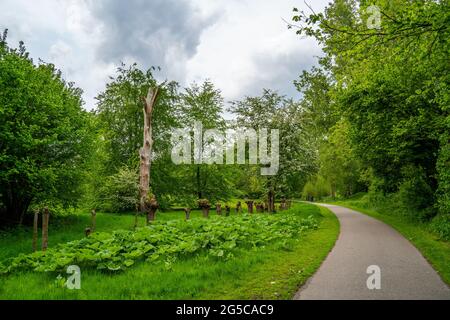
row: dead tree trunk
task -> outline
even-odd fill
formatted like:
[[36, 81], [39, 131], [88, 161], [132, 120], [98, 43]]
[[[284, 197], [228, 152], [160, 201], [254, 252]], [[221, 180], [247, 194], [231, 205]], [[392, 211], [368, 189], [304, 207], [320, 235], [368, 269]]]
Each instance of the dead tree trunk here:
[[46, 251], [48, 247], [48, 232], [49, 214], [49, 210], [46, 206], [46, 208], [44, 208], [44, 211], [42, 219], [42, 251]]
[[156, 213], [159, 208], [159, 204], [157, 201], [155, 196], [154, 196], [150, 199], [149, 200], [147, 196], [147, 200], [145, 202], [145, 209], [148, 210], [147, 223], [148, 224], [156, 219]]
[[145, 202], [149, 192], [150, 182], [151, 165], [152, 151], [153, 142], [152, 133], [152, 118], [154, 106], [156, 102], [158, 96], [159, 88], [154, 89], [150, 88], [147, 96], [144, 100], [144, 141], [143, 146], [140, 151], [140, 206], [141, 212], [145, 212], [146, 208]]
[[37, 250], [38, 231], [38, 226], [39, 210], [36, 210], [34, 213], [33, 233], [33, 252], [36, 252]]

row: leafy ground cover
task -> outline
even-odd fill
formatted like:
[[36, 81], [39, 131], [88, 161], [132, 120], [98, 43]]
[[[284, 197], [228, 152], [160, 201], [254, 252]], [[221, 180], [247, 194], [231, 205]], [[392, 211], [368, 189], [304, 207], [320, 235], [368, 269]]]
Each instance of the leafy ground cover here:
[[[291, 298], [298, 288], [318, 267], [334, 244], [339, 230], [337, 219], [327, 210], [304, 204], [296, 204], [293, 209], [279, 214], [223, 217], [214, 216], [208, 219], [195, 218], [191, 221], [173, 220], [158, 222], [148, 228], [140, 228], [136, 232], [124, 230], [110, 233], [99, 233], [90, 238], [73, 241], [54, 247], [46, 253], [25, 254], [8, 260], [3, 269], [7, 274], [0, 277], [0, 299], [191, 299], [208, 298], [213, 299], [236, 298], [249, 299], [278, 298], [282, 299]], [[82, 290], [71, 291], [63, 287], [59, 275], [65, 276], [63, 270], [65, 266], [73, 263], [82, 266]]]

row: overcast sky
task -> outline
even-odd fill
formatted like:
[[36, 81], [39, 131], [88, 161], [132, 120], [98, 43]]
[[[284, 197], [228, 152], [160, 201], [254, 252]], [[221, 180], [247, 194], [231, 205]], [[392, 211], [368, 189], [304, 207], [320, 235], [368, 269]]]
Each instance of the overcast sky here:
[[[227, 101], [261, 93], [263, 88], [270, 88], [292, 97], [298, 97], [292, 82], [305, 69], [309, 69], [322, 52], [313, 39], [302, 39], [292, 30], [288, 30], [284, 19], [290, 21], [293, 7], [306, 8], [304, 1], [278, 0], [98, 0], [0, 0], [0, 29], [9, 28], [9, 46], [17, 46], [19, 39], [24, 41], [33, 58], [55, 63], [62, 71], [65, 78], [83, 89], [87, 110], [95, 107], [95, 96], [104, 89], [109, 76], [113, 75], [121, 61], [128, 63], [137, 62], [141, 68], [159, 65], [162, 69], [156, 76], [161, 80], [174, 80], [185, 86], [194, 81], [200, 82], [208, 78], [221, 90]], [[316, 11], [321, 11], [328, 1], [324, 0], [308, 0]]]

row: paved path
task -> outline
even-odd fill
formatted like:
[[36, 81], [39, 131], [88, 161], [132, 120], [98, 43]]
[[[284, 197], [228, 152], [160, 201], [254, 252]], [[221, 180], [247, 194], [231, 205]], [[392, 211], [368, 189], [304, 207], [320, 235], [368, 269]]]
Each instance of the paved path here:
[[[341, 225], [341, 232], [334, 248], [317, 272], [296, 295], [294, 299], [299, 300], [322, 299], [356, 299], [360, 300], [377, 299], [450, 299], [450, 289], [440, 278], [436, 272], [413, 245], [395, 230], [382, 222], [352, 210], [334, 205], [322, 205], [327, 207], [337, 215]], [[367, 268], [373, 265], [379, 266], [381, 271], [381, 290], [368, 290], [367, 281], [371, 275], [367, 273]]]

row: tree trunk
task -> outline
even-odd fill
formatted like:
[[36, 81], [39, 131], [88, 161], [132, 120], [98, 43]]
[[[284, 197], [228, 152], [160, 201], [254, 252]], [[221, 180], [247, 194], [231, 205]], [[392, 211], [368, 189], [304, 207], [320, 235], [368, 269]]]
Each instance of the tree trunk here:
[[198, 199], [202, 199], [203, 197], [202, 191], [201, 188], [201, 170], [199, 164], [197, 167], [196, 175], [197, 191]]
[[33, 233], [33, 252], [36, 252], [37, 250], [38, 231], [38, 229], [39, 212], [37, 209], [34, 213]]
[[241, 202], [237, 202], [236, 211], [237, 214], [242, 213], [242, 206]]
[[140, 151], [140, 206], [141, 212], [145, 212], [146, 208], [145, 201], [149, 193], [150, 181], [152, 150], [153, 143], [152, 134], [152, 118], [154, 106], [156, 102], [159, 92], [159, 88], [154, 89], [150, 88], [147, 96], [144, 100], [144, 141], [143, 146]]
[[275, 208], [275, 194], [273, 189], [271, 189], [269, 190], [268, 199], [269, 211], [270, 213], [274, 213], [276, 211]]
[[211, 209], [207, 207], [203, 207], [202, 209], [203, 215], [205, 218], [209, 218], [209, 211]]
[[217, 215], [221, 215], [222, 213], [222, 208], [221, 204], [217, 204], [216, 207], [216, 211]]
[[92, 210], [91, 215], [91, 232], [95, 232], [96, 226], [96, 210], [94, 210], [96, 209]]
[[226, 208], [226, 216], [229, 217], [230, 215], [231, 208], [227, 205]]
[[190, 220], [191, 209], [190, 208], [186, 208], [184, 209], [185, 213], [186, 220]]
[[49, 210], [47, 207], [45, 209], [44, 207], [44, 211], [42, 219], [42, 251], [46, 251], [48, 247], [48, 233], [49, 215]]
[[251, 214], [253, 213], [253, 206], [254, 202], [252, 201], [248, 201], [246, 202], [248, 209], [248, 213]]

